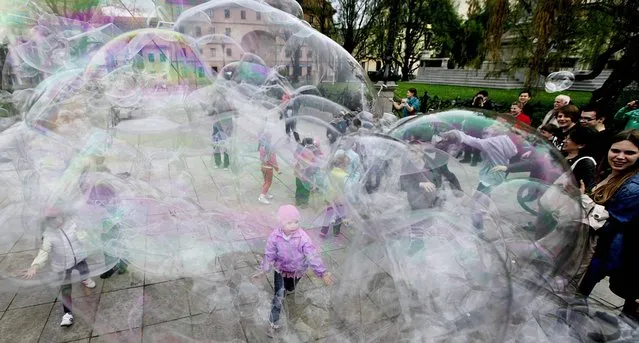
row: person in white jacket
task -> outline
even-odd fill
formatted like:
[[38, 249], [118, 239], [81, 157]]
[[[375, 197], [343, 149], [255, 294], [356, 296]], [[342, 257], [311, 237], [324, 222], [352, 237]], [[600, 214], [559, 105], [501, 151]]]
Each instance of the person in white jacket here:
[[86, 259], [86, 253], [78, 237], [75, 223], [66, 220], [64, 214], [56, 209], [48, 209], [43, 224], [44, 230], [42, 240], [42, 246], [30, 267], [24, 274], [24, 279], [32, 279], [38, 271], [49, 259], [52, 271], [65, 276], [61, 286], [61, 300], [64, 312], [60, 326], [69, 326], [73, 324], [72, 303], [71, 295], [72, 287], [70, 281], [72, 272], [75, 268], [84, 279], [81, 283], [88, 288], [94, 288], [96, 285], [94, 281], [86, 276], [89, 274], [89, 269]]
[[564, 106], [570, 104], [571, 100], [570, 96], [564, 95], [558, 95], [554, 101], [553, 108], [545, 116], [542, 121], [541, 125], [539, 125], [538, 130], [540, 131], [543, 126], [549, 124], [558, 125], [557, 118], [558, 110]]

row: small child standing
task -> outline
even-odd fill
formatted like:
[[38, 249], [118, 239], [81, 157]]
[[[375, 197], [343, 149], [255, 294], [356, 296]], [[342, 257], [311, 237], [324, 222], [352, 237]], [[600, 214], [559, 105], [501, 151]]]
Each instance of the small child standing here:
[[272, 146], [271, 141], [271, 133], [262, 133], [259, 138], [258, 150], [260, 155], [261, 169], [264, 180], [261, 193], [258, 199], [259, 202], [265, 204], [270, 204], [269, 198], [270, 199], [274, 198], [269, 192], [272, 183], [274, 171], [279, 173], [279, 167], [275, 151]]
[[[225, 170], [229, 169], [230, 162], [228, 145], [228, 141], [232, 134], [233, 128], [233, 122], [232, 117], [229, 116], [224, 118], [219, 119], [214, 123], [212, 135], [215, 168], [220, 168], [222, 165]], [[222, 162], [222, 154], [223, 156], [223, 165]]]
[[343, 150], [338, 150], [335, 154], [332, 167], [328, 176], [329, 180], [326, 186], [326, 200], [328, 205], [325, 211], [325, 215], [320, 233], [320, 237], [325, 238], [331, 228], [334, 236], [339, 236], [343, 222], [346, 216], [344, 203], [345, 201], [345, 196], [344, 194], [347, 190], [346, 184], [349, 176], [346, 170], [350, 163], [350, 159]]
[[317, 156], [315, 152], [317, 150], [312, 139], [310, 138], [304, 138], [301, 145], [298, 148], [295, 154], [296, 164], [294, 169], [296, 178], [296, 193], [295, 191], [296, 206], [303, 208], [307, 208], [310, 199], [311, 189], [315, 187], [315, 181], [318, 170], [317, 165]]
[[86, 287], [91, 289], [96, 286], [95, 282], [91, 279], [87, 277], [89, 273], [89, 268], [86, 259], [86, 254], [77, 236], [76, 229], [76, 225], [72, 222], [69, 226], [63, 215], [57, 209], [48, 209], [43, 224], [44, 229], [41, 249], [29, 268], [24, 274], [24, 279], [32, 279], [45, 262], [50, 258], [50, 263], [53, 271], [64, 276], [61, 287], [61, 300], [64, 313], [60, 326], [69, 326], [73, 324], [72, 306], [71, 291], [72, 293], [71, 276], [72, 272], [75, 268], [84, 279], [81, 283]]
[[260, 271], [252, 276], [253, 281], [274, 268], [274, 295], [269, 320], [271, 332], [280, 328], [279, 322], [282, 304], [286, 293], [292, 294], [298, 282], [310, 266], [318, 277], [329, 287], [334, 283], [334, 278], [327, 270], [315, 246], [306, 232], [300, 228], [299, 222], [301, 217], [297, 208], [292, 205], [284, 205], [279, 208], [277, 215], [279, 226], [273, 230], [267, 239], [264, 258], [260, 267]]

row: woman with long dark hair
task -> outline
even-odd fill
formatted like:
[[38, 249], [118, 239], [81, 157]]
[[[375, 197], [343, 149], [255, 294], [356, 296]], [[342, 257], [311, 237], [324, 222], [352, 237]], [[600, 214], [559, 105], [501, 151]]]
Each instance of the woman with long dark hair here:
[[[579, 293], [587, 298], [597, 283], [606, 276], [610, 276], [610, 290], [617, 295], [625, 299], [622, 314], [634, 320], [639, 320], [637, 299], [639, 299], [639, 235], [639, 153], [639, 130], [634, 129], [621, 132], [614, 137], [605, 162], [600, 168], [609, 169], [610, 173], [594, 187], [590, 196], [595, 203], [604, 207], [609, 216], [606, 222], [597, 232], [598, 239], [594, 255], [589, 265], [586, 273], [579, 286]], [[582, 184], [582, 192], [586, 188]]]

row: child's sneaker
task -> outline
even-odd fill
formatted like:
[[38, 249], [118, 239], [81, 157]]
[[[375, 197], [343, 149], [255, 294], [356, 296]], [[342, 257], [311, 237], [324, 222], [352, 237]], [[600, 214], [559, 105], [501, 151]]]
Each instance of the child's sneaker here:
[[61, 327], [67, 327], [72, 325], [73, 323], [73, 315], [70, 313], [65, 313], [60, 324]]
[[266, 196], [262, 194], [258, 197], [258, 201], [263, 204], [270, 204], [270, 202], [266, 197]]
[[87, 288], [92, 289], [96, 287], [96, 283], [93, 280], [89, 278], [90, 279], [83, 280], [81, 283]]
[[271, 194], [267, 194], [266, 196], [267, 200], [268, 198], [269, 200], [274, 198], [275, 197]]
[[281, 325], [270, 322], [269, 325], [267, 332], [267, 334], [269, 337], [273, 337], [277, 334], [277, 330], [279, 330]]
[[329, 228], [325, 226], [326, 227], [322, 227], [322, 228], [319, 235], [322, 238], [326, 238]]

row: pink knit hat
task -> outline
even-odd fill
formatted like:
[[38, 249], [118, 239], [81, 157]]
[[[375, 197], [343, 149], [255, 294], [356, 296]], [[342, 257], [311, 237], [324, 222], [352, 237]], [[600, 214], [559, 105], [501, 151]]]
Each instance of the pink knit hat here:
[[292, 205], [283, 205], [278, 209], [277, 216], [278, 220], [280, 224], [284, 225], [285, 224], [296, 220], [300, 220], [301, 216], [300, 213], [296, 207]]

